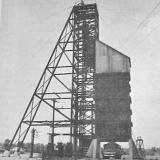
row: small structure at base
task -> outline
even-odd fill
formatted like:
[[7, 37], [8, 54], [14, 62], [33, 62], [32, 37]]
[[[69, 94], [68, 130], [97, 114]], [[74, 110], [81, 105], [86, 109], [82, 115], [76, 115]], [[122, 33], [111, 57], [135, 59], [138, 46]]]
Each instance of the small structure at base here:
[[90, 145], [86, 155], [87, 157], [96, 159], [97, 158], [102, 158], [101, 148], [100, 147], [100, 143], [97, 139], [93, 139]]

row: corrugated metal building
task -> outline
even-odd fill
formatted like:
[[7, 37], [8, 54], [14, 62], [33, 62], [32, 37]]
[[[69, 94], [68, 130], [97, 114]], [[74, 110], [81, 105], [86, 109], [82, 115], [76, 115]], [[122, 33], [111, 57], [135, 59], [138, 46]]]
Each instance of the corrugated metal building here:
[[130, 107], [131, 100], [130, 95], [130, 83], [129, 85], [130, 77], [130, 68], [131, 66], [129, 57], [121, 53], [109, 46], [100, 41], [96, 41], [96, 73], [95, 88], [95, 92], [96, 114], [95, 112], [96, 120], [96, 135], [98, 139], [101, 139], [101, 141], [123, 142], [127, 142], [131, 137], [131, 127], [132, 125], [131, 120], [131, 115], [132, 113]]

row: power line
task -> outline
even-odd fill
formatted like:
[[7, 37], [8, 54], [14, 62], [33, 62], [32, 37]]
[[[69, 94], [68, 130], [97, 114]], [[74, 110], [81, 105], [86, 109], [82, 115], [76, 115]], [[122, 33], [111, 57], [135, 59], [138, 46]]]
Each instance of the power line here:
[[145, 37], [146, 38], [144, 38], [139, 42], [137, 43], [139, 44], [135, 44], [135, 46], [132, 51], [134, 51], [137, 47], [138, 46], [144, 42], [150, 35], [151, 37], [151, 34], [157, 30], [160, 26], [160, 23], [150, 31]]
[[29, 58], [24, 61], [26, 62], [23, 62], [23, 65], [20, 65], [22, 66], [17, 69], [16, 68], [16, 72], [22, 69], [27, 63], [33, 59], [33, 57], [35, 57], [44, 46], [48, 44], [51, 39], [52, 38], [56, 35], [54, 34], [58, 32], [59, 34], [60, 27], [58, 30], [54, 30], [54, 32], [53, 33], [49, 33], [49, 37], [48, 35], [46, 39], [41, 42], [43, 43], [38, 42], [37, 45], [38, 43], [38, 47], [37, 48], [32, 50], [32, 51], [29, 52], [32, 53], [30, 57]]
[[139, 24], [132, 33], [128, 36], [120, 47], [123, 47], [130, 38], [134, 35], [135, 35], [135, 34], [141, 27], [142, 26], [143, 26], [148, 18], [150, 18], [150, 17], [153, 13], [160, 5], [160, 0], [156, 5], [151, 11], [151, 13], [150, 11], [148, 15], [147, 13], [147, 15]]
[[[104, 10], [101, 12], [114, 12], [112, 13], [120, 15], [121, 14], [121, 16], [128, 18], [131, 20], [139, 22], [141, 21], [133, 17], [131, 17], [127, 14], [122, 13], [123, 12], [119, 10], [118, 12], [117, 10], [115, 11], [114, 9], [110, 9], [108, 10]], [[101, 6], [99, 6], [102, 8], [105, 8]]]
[[[48, 20], [54, 16], [55, 16], [55, 12], [54, 14], [52, 14], [41, 19], [35, 22], [28, 24], [25, 26], [21, 26], [17, 29], [13, 31], [11, 32], [13, 33], [8, 33], [8, 32], [4, 34], [1, 36], [0, 37], [1, 38], [2, 38], [8, 35], [10, 36], [14, 35], [15, 32], [17, 34], [19, 32], [24, 31], [24, 30], [29, 28], [32, 29], [32, 26], [43, 22], [47, 20]], [[58, 11], [58, 14], [64, 14], [64, 10], [65, 10], [67, 9], [71, 7], [66, 7], [68, 8], [63, 9], [63, 13], [62, 11]]]
[[145, 18], [137, 27], [136, 29], [138, 29], [142, 26], [140, 25], [143, 25], [145, 22], [153, 13], [160, 5], [160, 0], [157, 4], [151, 11]]

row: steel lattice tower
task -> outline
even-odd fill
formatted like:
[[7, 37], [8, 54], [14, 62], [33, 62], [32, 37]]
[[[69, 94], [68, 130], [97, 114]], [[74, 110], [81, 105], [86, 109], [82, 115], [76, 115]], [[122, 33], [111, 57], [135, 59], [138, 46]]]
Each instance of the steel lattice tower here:
[[[94, 118], [95, 106], [94, 97], [95, 93], [94, 86], [95, 62], [95, 40], [99, 38], [99, 26], [97, 4], [86, 4], [82, 3], [74, 6], [67, 20], [60, 36], [52, 53], [40, 79], [22, 118], [14, 135], [10, 144], [10, 149], [13, 144], [24, 141], [31, 126], [48, 126], [52, 127], [52, 135], [53, 139], [59, 133], [56, 133], [56, 129], [63, 127], [68, 128], [68, 133], [62, 133], [62, 130], [60, 134], [67, 135], [71, 137], [71, 141], [74, 145], [74, 152], [76, 157], [77, 147], [78, 144], [82, 154], [82, 156], [85, 151], [85, 149], [89, 144], [95, 133], [95, 129], [94, 127], [95, 123]], [[37, 115], [42, 105], [50, 107], [53, 111], [51, 120], [36, 120]], [[65, 107], [61, 107], [56, 104], [65, 104]], [[69, 79], [70, 84], [64, 80]], [[59, 87], [55, 87], [58, 85]]]
[[73, 120], [74, 118], [75, 123], [75, 127], [73, 127], [74, 139], [74, 146], [76, 146], [77, 142], [77, 138], [75, 137], [78, 137], [79, 141], [79, 146], [82, 152], [83, 153], [84, 153], [86, 148], [87, 148], [90, 143], [91, 139], [94, 135], [94, 113], [95, 109], [94, 100], [94, 84], [95, 62], [95, 41], [98, 37], [98, 14], [97, 9], [95, 4], [93, 5], [88, 5], [76, 6], [74, 9], [74, 30], [73, 59], [73, 63], [74, 67], [73, 71], [72, 88], [73, 93], [72, 106], [72, 112], [71, 116]]

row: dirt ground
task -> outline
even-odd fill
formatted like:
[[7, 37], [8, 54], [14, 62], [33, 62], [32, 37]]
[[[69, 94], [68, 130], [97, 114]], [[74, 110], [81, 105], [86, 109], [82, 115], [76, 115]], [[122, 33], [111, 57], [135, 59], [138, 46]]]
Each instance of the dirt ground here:
[[[29, 158], [29, 153], [25, 153], [27, 154], [23, 154], [18, 157], [18, 156], [11, 155], [10, 157], [3, 157], [1, 153], [0, 156], [0, 160], [42, 160], [42, 159], [37, 157], [40, 157], [35, 153], [33, 156], [33, 158]], [[146, 160], [160, 160], [160, 156], [146, 156]], [[67, 160], [63, 158], [62, 158], [61, 160]]]
[[33, 155], [34, 158], [29, 158], [29, 153], [25, 153], [27, 154], [23, 154], [19, 156], [10, 155], [12, 156], [8, 157], [3, 157], [2, 153], [1, 155], [0, 153], [0, 160], [40, 160], [42, 159], [37, 157], [39, 156], [36, 154]]

